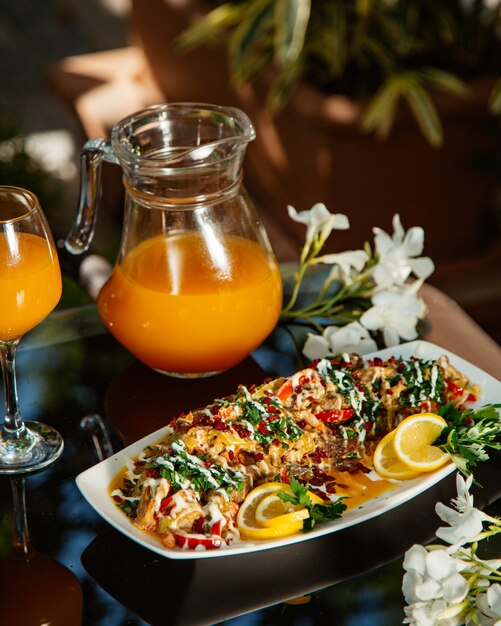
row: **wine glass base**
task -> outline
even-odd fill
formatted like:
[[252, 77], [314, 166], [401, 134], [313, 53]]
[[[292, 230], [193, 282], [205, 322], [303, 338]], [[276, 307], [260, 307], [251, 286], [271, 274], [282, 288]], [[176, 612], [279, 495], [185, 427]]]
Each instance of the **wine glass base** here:
[[56, 461], [61, 455], [65, 444], [60, 434], [48, 425], [39, 422], [29, 421], [24, 423], [25, 433], [21, 438], [21, 446], [19, 440], [0, 437], [0, 475], [15, 475], [32, 473], [43, 469]]

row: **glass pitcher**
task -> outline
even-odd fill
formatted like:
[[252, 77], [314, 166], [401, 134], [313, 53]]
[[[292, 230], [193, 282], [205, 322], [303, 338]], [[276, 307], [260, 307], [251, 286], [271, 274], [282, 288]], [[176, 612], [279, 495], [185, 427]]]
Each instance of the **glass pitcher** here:
[[265, 231], [242, 184], [242, 162], [247, 144], [255, 138], [254, 128], [245, 114], [238, 109], [202, 104], [177, 103], [150, 107], [121, 120], [112, 131], [111, 140], [96, 139], [86, 142], [82, 154], [82, 179], [79, 208], [75, 225], [66, 242], [67, 249], [77, 255], [88, 248], [95, 228], [102, 160], [120, 164], [125, 190], [125, 211], [120, 251], [113, 273], [99, 293], [97, 304], [100, 313], [111, 333], [136, 357], [155, 370], [178, 377], [203, 377], [228, 369], [242, 360], [270, 334], [278, 319], [282, 303], [282, 288], [278, 266]]

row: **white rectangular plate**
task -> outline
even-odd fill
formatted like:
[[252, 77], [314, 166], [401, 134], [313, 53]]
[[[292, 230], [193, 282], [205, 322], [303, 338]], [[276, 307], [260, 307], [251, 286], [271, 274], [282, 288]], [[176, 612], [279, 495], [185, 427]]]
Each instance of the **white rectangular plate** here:
[[[454, 465], [450, 464], [436, 471], [411, 480], [398, 483], [394, 489], [370, 500], [357, 508], [348, 511], [340, 519], [324, 523], [308, 533], [301, 533], [285, 538], [259, 542], [244, 541], [214, 550], [202, 551], [194, 551], [165, 548], [155, 537], [141, 531], [134, 527], [127, 516], [116, 506], [109, 493], [111, 481], [125, 464], [126, 458], [135, 458], [146, 446], [156, 443], [167, 433], [167, 426], [145, 437], [111, 457], [81, 473], [76, 479], [77, 486], [90, 504], [106, 521], [130, 538], [145, 547], [163, 556], [175, 559], [210, 558], [242, 554], [302, 542], [364, 522], [406, 502], [429, 488], [454, 471]], [[491, 376], [470, 363], [438, 346], [424, 341], [413, 341], [394, 348], [386, 349], [364, 356], [365, 359], [377, 356], [386, 359], [392, 356], [407, 358], [414, 356], [424, 359], [436, 359], [443, 355], [448, 356], [452, 365], [468, 376], [471, 381], [480, 385], [482, 393], [474, 406], [480, 406], [501, 401], [501, 383]]]

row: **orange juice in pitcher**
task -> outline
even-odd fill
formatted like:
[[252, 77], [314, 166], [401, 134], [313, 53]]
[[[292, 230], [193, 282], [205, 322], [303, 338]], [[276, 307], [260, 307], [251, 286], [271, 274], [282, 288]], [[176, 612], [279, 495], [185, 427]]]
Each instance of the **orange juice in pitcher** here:
[[269, 266], [266, 256], [257, 244], [236, 236], [228, 236], [220, 241], [225, 257], [224, 266], [215, 268], [200, 235], [190, 233], [169, 236], [159, 235], [142, 243], [127, 255], [117, 267], [99, 295], [98, 308], [111, 333], [139, 359], [154, 369], [166, 372], [208, 372], [225, 370], [239, 362], [263, 340], [273, 329], [281, 308], [281, 284], [278, 268]]

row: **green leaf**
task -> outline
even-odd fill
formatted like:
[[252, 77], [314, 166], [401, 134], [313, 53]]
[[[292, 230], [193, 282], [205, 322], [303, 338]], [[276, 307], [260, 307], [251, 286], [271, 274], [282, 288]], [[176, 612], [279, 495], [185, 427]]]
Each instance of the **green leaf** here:
[[470, 90], [466, 83], [450, 73], [433, 67], [425, 67], [422, 72], [418, 72], [422, 77], [422, 81], [432, 88], [461, 97], [465, 97], [469, 95]]
[[297, 506], [302, 506], [308, 509], [309, 513], [309, 517], [303, 521], [303, 531], [307, 532], [313, 529], [316, 524], [322, 522], [339, 518], [345, 510], [346, 506], [343, 501], [343, 496], [334, 502], [329, 502], [321, 504], [314, 503], [308, 494], [308, 488], [300, 483], [296, 478], [291, 477], [290, 486], [292, 494], [282, 490], [277, 492], [277, 496], [284, 502], [289, 502]]
[[403, 95], [407, 101], [422, 132], [431, 145], [435, 147], [441, 146], [443, 141], [443, 136], [441, 123], [436, 109], [429, 95], [420, 83], [416, 81], [409, 81], [403, 93]]
[[399, 75], [394, 75], [388, 77], [383, 83], [381, 87], [369, 103], [364, 112], [361, 124], [362, 129], [368, 132], [375, 132], [378, 137], [383, 139], [387, 137], [394, 123], [398, 104], [401, 98], [403, 89], [402, 80]]
[[254, 65], [268, 48], [266, 41], [270, 39], [273, 24], [272, 17], [273, 0], [255, 0], [248, 8], [245, 15], [233, 32], [230, 38], [229, 47], [230, 69], [233, 80], [238, 84], [249, 81], [251, 76], [256, 75]]
[[267, 95], [267, 104], [272, 112], [277, 112], [284, 104], [290, 96], [297, 85], [302, 75], [303, 69], [302, 63], [300, 61], [293, 64], [281, 72], [279, 74], [273, 82]]
[[242, 16], [243, 10], [243, 6], [230, 3], [226, 3], [209, 12], [204, 18], [187, 29], [176, 38], [174, 42], [174, 49], [179, 52], [183, 52], [193, 48], [203, 43], [213, 40], [228, 28], [238, 23]]
[[311, 10], [311, 0], [275, 0], [274, 19], [275, 24], [274, 43], [274, 59], [277, 67], [286, 67], [296, 62], [300, 55], [303, 49]]
[[327, 3], [323, 27], [319, 29], [309, 39], [309, 51], [317, 55], [327, 63], [330, 73], [334, 76], [340, 76], [344, 70], [347, 62], [348, 54], [347, 9], [343, 3]]
[[444, 450], [448, 452], [459, 470], [465, 474], [470, 474], [473, 467], [480, 462], [488, 460], [489, 456], [487, 449], [501, 450], [501, 418], [499, 411], [501, 404], [488, 404], [476, 410], [470, 409], [462, 411], [449, 404], [439, 411], [449, 425], [443, 430], [436, 444]]
[[495, 84], [490, 96], [488, 105], [490, 110], [492, 114], [497, 115], [501, 115], [501, 78]]

